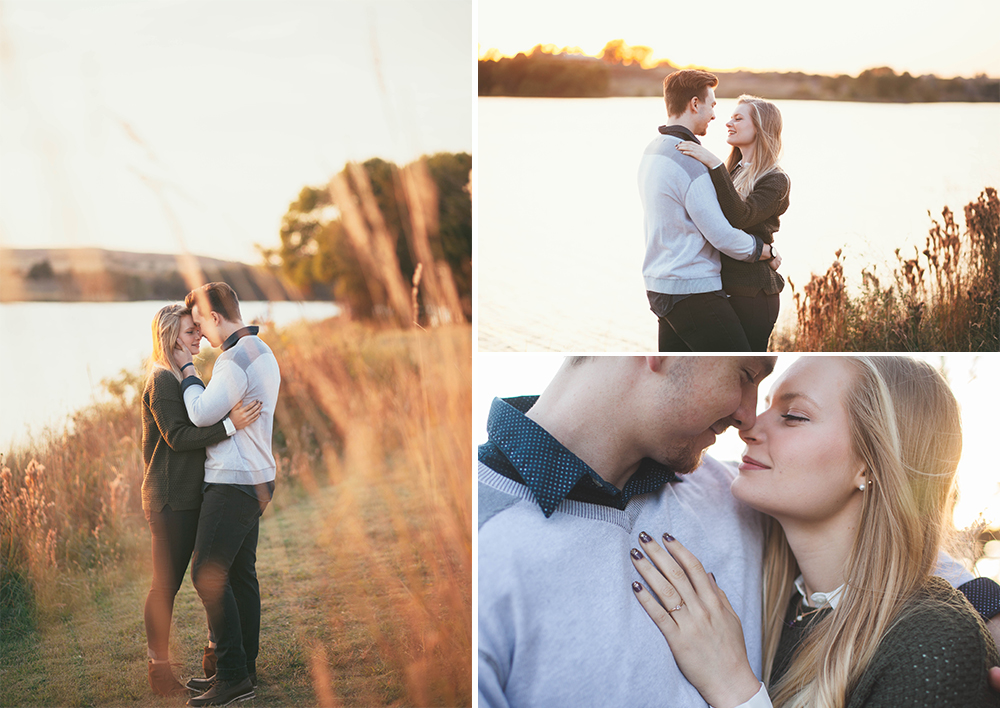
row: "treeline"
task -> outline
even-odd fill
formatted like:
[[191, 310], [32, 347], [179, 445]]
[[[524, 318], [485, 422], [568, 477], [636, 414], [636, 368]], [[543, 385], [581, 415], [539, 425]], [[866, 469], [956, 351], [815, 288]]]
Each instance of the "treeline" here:
[[[575, 50], [538, 45], [530, 53], [501, 58], [489, 55], [478, 62], [479, 96], [563, 97], [662, 96], [662, 79], [678, 68], [667, 62], [651, 65], [649, 59], [653, 51], [646, 47], [630, 47], [620, 40], [614, 40], [606, 45], [601, 57], [589, 57]], [[846, 75], [830, 76], [790, 72], [715, 72], [721, 81], [715, 95], [730, 99], [745, 93], [765, 96], [772, 99], [800, 99], [879, 102], [1000, 102], [1000, 79], [986, 77], [942, 79], [932, 75], [913, 76], [907, 72], [899, 74], [889, 67], [867, 69], [856, 77]]]
[[360, 164], [350, 163], [326, 185], [304, 187], [282, 219], [280, 248], [262, 251], [269, 264], [279, 269], [281, 275], [306, 294], [333, 298], [353, 316], [363, 318], [394, 319], [404, 322], [425, 320], [431, 323], [471, 319], [472, 249], [472, 225], [470, 175], [472, 160], [468, 153], [438, 153], [402, 167], [376, 157]]
[[[190, 287], [179, 269], [153, 273], [135, 271], [111, 267], [101, 271], [67, 269], [58, 271], [47, 258], [34, 263], [24, 276], [16, 281], [10, 280], [2, 290], [1, 301], [103, 302], [149, 300], [183, 300]], [[265, 268], [234, 263], [223, 267], [202, 267], [204, 281], [222, 280], [232, 285], [241, 300], [280, 300], [303, 299], [292, 289], [284, 287], [280, 280]]]

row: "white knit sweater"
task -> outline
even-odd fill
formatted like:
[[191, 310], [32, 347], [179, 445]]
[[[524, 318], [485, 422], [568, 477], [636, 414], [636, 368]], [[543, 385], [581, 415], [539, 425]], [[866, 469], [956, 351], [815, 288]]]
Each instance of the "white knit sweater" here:
[[638, 186], [644, 212], [645, 254], [642, 271], [646, 290], [666, 294], [692, 294], [722, 290], [720, 251], [737, 260], [753, 262], [759, 260], [763, 244], [760, 239], [732, 227], [723, 214], [708, 169], [700, 162], [679, 152], [675, 147], [681, 141], [674, 136], [661, 134], [654, 138], [645, 149], [638, 169]]
[[705, 702], [679, 670], [662, 635], [635, 599], [630, 583], [641, 578], [630, 563], [629, 550], [640, 545], [636, 536], [644, 530], [658, 540], [668, 531], [699, 557], [726, 593], [743, 624], [751, 667], [759, 677], [761, 669], [761, 571], [762, 533], [760, 515], [737, 502], [728, 490], [736, 471], [706, 456], [702, 466], [681, 481], [664, 485], [659, 491], [632, 498], [623, 510], [564, 499], [548, 519], [528, 489], [481, 464], [479, 473], [478, 600], [479, 706], [494, 708], [538, 706], [669, 706], [677, 708], [705, 708]]
[[238, 431], [227, 439], [207, 448], [207, 459], [205, 467], [205, 483], [255, 485], [275, 480], [275, 463], [271, 448], [274, 415], [280, 383], [280, 372], [275, 358], [269, 347], [255, 335], [242, 336], [230, 349], [223, 351], [215, 362], [211, 381], [206, 388], [199, 379], [188, 377], [182, 383], [184, 403], [192, 423], [200, 427], [211, 424], [225, 417], [238, 401], [248, 404], [257, 400], [263, 402], [260, 417], [252, 424]]

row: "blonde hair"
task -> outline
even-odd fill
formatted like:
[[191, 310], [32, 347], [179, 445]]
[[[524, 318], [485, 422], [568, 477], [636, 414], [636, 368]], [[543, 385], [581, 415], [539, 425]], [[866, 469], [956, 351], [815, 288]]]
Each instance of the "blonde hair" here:
[[[860, 522], [848, 560], [846, 586], [838, 606], [816, 624], [795, 651], [789, 669], [769, 691], [776, 708], [842, 707], [873, 657], [880, 642], [933, 571], [945, 527], [945, 516], [962, 447], [960, 412], [955, 397], [941, 375], [928, 364], [903, 357], [851, 357], [855, 380], [845, 395], [853, 449], [866, 466], [866, 485]], [[779, 523], [769, 518], [765, 549], [764, 677], [768, 684], [798, 568]]]
[[171, 304], [163, 307], [155, 314], [151, 325], [153, 345], [153, 350], [148, 362], [148, 375], [152, 375], [157, 368], [164, 368], [170, 370], [179, 381], [183, 379], [181, 372], [173, 356], [173, 349], [179, 336], [183, 317], [191, 315], [191, 309], [181, 304]]
[[[749, 105], [749, 114], [755, 130], [755, 138], [752, 164], [744, 166], [732, 179], [738, 193], [745, 198], [752, 192], [755, 184], [763, 176], [773, 171], [781, 171], [778, 161], [781, 153], [781, 141], [782, 119], [780, 111], [774, 103], [758, 97], [744, 94], [739, 97], [737, 105]], [[733, 147], [726, 164], [727, 170], [732, 172], [742, 159], [742, 151], [737, 147]]]

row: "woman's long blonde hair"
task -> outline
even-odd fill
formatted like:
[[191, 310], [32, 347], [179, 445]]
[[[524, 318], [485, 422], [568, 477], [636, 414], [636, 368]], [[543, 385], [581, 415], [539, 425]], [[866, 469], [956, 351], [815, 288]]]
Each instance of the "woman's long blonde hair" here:
[[151, 326], [153, 345], [153, 350], [148, 363], [148, 376], [152, 374], [157, 368], [164, 368], [170, 370], [179, 382], [183, 377], [172, 353], [181, 330], [182, 317], [191, 315], [191, 310], [182, 304], [173, 304], [162, 307], [154, 316]]
[[[838, 606], [815, 625], [797, 649], [787, 673], [768, 690], [776, 708], [842, 707], [876, 652], [880, 641], [901, 615], [904, 605], [924, 584], [934, 568], [945, 527], [945, 516], [963, 443], [958, 402], [942, 376], [926, 363], [903, 357], [850, 357], [856, 376], [845, 396], [854, 451], [866, 466], [866, 485], [859, 527], [847, 563], [846, 586]], [[765, 549], [764, 588], [764, 678], [768, 683], [798, 568], [779, 523], [769, 518]]]
[[[774, 103], [758, 97], [744, 94], [739, 97], [737, 105], [749, 105], [749, 112], [755, 131], [755, 138], [752, 164], [743, 167], [734, 177], [733, 181], [738, 193], [745, 198], [750, 194], [759, 179], [772, 171], [781, 170], [778, 164], [781, 151], [781, 141], [782, 119], [780, 111]], [[737, 147], [733, 147], [726, 164], [727, 170], [732, 172], [742, 159], [742, 151]]]

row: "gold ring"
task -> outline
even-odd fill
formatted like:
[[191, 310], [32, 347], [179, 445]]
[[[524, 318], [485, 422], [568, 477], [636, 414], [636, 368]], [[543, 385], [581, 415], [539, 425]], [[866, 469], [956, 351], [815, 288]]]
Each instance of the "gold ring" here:
[[671, 613], [680, 609], [685, 605], [684, 601], [683, 601], [675, 607], [671, 609], [670, 609], [665, 610], [669, 613]]

